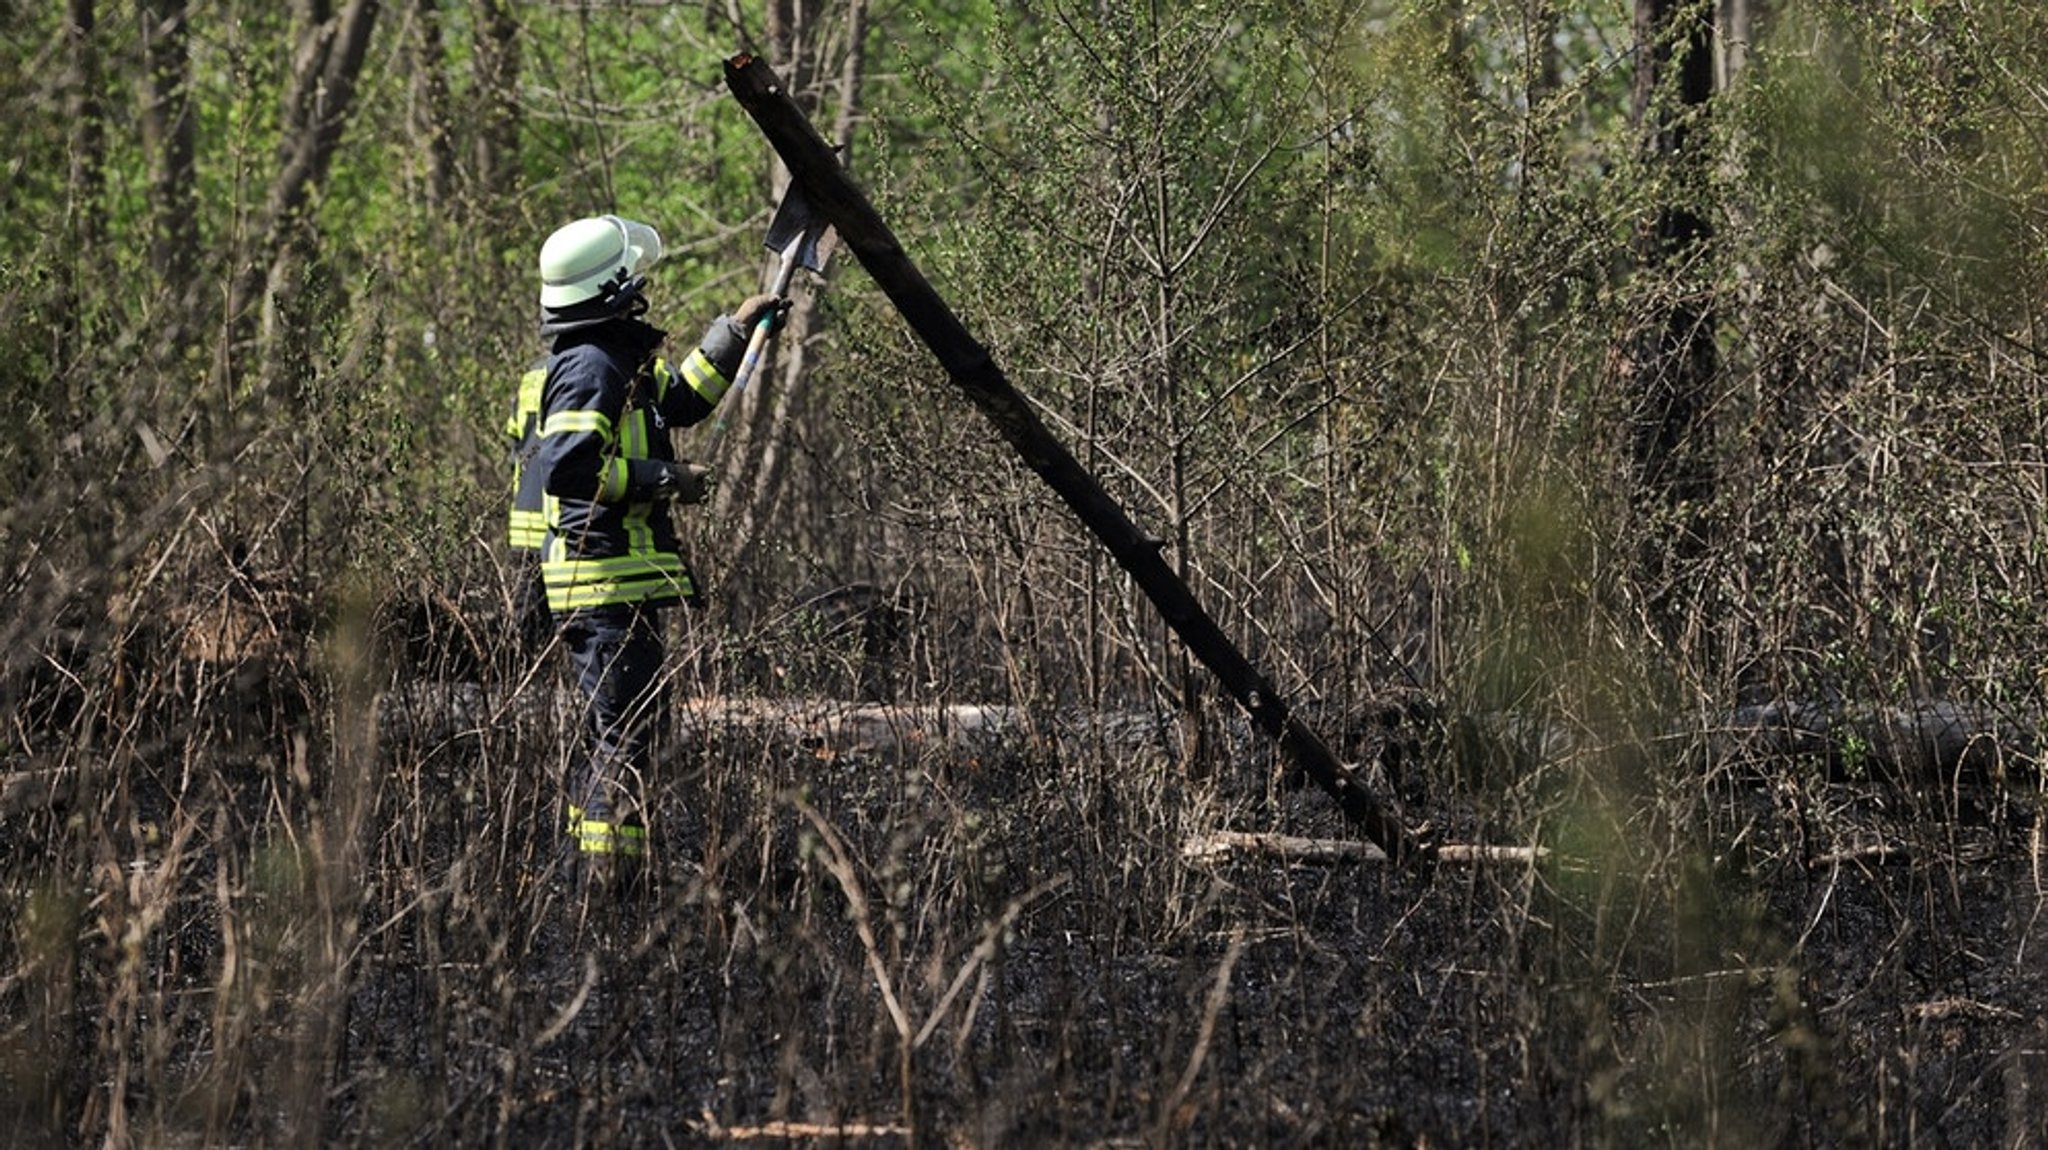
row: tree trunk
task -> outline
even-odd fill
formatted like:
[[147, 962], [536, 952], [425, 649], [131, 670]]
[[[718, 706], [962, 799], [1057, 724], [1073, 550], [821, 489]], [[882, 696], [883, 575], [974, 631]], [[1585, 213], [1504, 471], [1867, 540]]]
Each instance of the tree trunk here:
[[1677, 514], [1677, 538], [1665, 540], [1679, 557], [1698, 552], [1696, 511], [1712, 492], [1708, 393], [1718, 369], [1708, 278], [1698, 269], [1713, 235], [1703, 211], [1707, 170], [1703, 123], [1713, 91], [1714, 63], [1711, 9], [1703, 0], [1635, 0], [1635, 30], [1638, 54], [1634, 88], [1634, 114], [1653, 172], [1666, 190], [1652, 223], [1639, 238], [1639, 259], [1659, 294], [1628, 358], [1635, 395], [1634, 449], [1638, 489], [1646, 505]]
[[[1193, 863], [1219, 863], [1242, 857], [1262, 858], [1302, 864], [1379, 863], [1387, 861], [1387, 855], [1373, 844], [1349, 840], [1318, 839], [1270, 833], [1225, 830], [1195, 835], [1182, 845], [1182, 858]], [[1533, 866], [1551, 853], [1546, 848], [1527, 846], [1495, 846], [1446, 842], [1437, 849], [1440, 861], [1451, 863]]]
[[1717, 89], [1725, 91], [1746, 65], [1748, 51], [1753, 39], [1753, 28], [1761, 14], [1755, 0], [1718, 0], [1719, 6], [1716, 64]]
[[520, 109], [517, 90], [522, 66], [518, 25], [504, 0], [473, 0], [471, 16], [475, 80], [475, 130], [470, 178], [475, 182], [474, 207], [480, 219], [500, 219], [496, 206], [514, 199], [520, 191], [518, 152]]
[[454, 183], [454, 141], [440, 0], [414, 0], [413, 83], [413, 127], [417, 152], [426, 158], [424, 185], [426, 202], [435, 209], [434, 218], [445, 219]]
[[1529, 86], [1530, 90], [1529, 105], [1533, 112], [1557, 92], [1561, 82], [1562, 61], [1557, 44], [1557, 34], [1560, 22], [1557, 0], [1535, 0], [1527, 14], [1528, 25], [1525, 40], [1531, 59]]
[[[143, 102], [142, 133], [150, 164], [151, 264], [170, 299], [184, 301], [193, 286], [199, 261], [198, 208], [196, 186], [196, 118], [192, 107], [188, 0], [151, 0], [143, 7], [142, 52], [146, 94]], [[178, 314], [190, 308], [172, 308], [173, 323]]]
[[1336, 760], [1330, 749], [1202, 608], [1190, 589], [1162, 554], [1164, 542], [1142, 530], [1048, 428], [917, 268], [861, 191], [850, 181], [833, 151], [817, 134], [765, 62], [743, 55], [726, 62], [726, 82], [784, 159], [815, 210], [830, 223], [960, 389], [1030, 469], [1050, 487], [1112, 554], [1191, 652], [1205, 664], [1263, 734], [1274, 741], [1285, 761], [1322, 787], [1353, 822], [1397, 861], [1427, 860], [1431, 850], [1367, 786]]
[[83, 252], [97, 245], [103, 226], [101, 190], [103, 184], [104, 114], [100, 96], [99, 48], [95, 41], [96, 20], [94, 0], [67, 0], [67, 67], [63, 107], [72, 132], [67, 204], [71, 219], [70, 235], [74, 252]]
[[49, 334], [55, 379], [74, 381], [64, 400], [74, 412], [90, 409], [92, 374], [71, 371], [81, 308], [80, 283], [104, 231], [102, 155], [105, 133], [94, 0], [69, 0], [66, 10], [66, 41], [63, 105], [71, 133], [63, 249], [55, 260], [57, 322]]
[[[283, 102], [279, 166], [265, 198], [253, 248], [232, 283], [229, 298], [230, 339], [221, 354], [231, 356], [256, 334], [259, 305], [291, 301], [311, 238], [303, 214], [327, 175], [347, 123], [356, 86], [380, 8], [379, 0], [351, 0], [339, 15], [328, 16], [324, 3], [302, 5], [299, 44], [294, 56], [290, 86]], [[219, 374], [234, 374], [232, 359], [216, 364]], [[258, 257], [267, 252], [274, 256], [266, 266]]]

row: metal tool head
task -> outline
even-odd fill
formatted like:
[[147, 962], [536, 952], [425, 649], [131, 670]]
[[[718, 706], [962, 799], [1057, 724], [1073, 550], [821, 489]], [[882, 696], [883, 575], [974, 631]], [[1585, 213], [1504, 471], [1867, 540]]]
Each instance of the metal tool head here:
[[837, 242], [836, 231], [816, 213], [797, 183], [791, 181], [771, 221], [766, 238], [766, 247], [786, 257], [795, 243], [793, 265], [821, 274]]

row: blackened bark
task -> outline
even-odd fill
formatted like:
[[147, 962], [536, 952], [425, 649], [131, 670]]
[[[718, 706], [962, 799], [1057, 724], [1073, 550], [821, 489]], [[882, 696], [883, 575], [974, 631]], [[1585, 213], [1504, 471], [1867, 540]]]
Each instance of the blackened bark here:
[[784, 160], [814, 209], [838, 230], [843, 245], [855, 255], [960, 388], [1032, 470], [1068, 505], [1145, 593], [1181, 640], [1214, 674], [1263, 734], [1275, 741], [1285, 759], [1330, 794], [1346, 815], [1393, 859], [1427, 863], [1433, 853], [1364, 783], [1338, 762], [1326, 744], [1200, 606], [1186, 583], [1162, 555], [1163, 541], [1142, 530], [1046, 426], [905, 253], [901, 245], [763, 60], [743, 55], [726, 62], [726, 82]]

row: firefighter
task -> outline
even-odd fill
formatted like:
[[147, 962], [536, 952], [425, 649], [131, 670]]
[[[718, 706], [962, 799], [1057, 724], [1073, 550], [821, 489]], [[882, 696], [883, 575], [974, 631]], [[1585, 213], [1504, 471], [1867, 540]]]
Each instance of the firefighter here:
[[585, 742], [567, 780], [568, 828], [580, 875], [594, 887], [636, 875], [647, 847], [642, 798], [654, 742], [667, 726], [662, 609], [697, 596], [691, 574], [681, 555], [669, 510], [707, 497], [710, 470], [676, 458], [668, 432], [706, 419], [728, 389], [754, 323], [781, 316], [782, 300], [759, 294], [711, 324], [698, 345], [676, 362], [663, 355], [664, 331], [647, 322], [646, 273], [664, 254], [659, 234], [646, 224], [611, 215], [577, 220], [554, 231], [540, 248], [541, 332], [550, 349], [542, 388], [539, 446], [528, 466], [543, 475], [545, 531], [541, 565], [547, 603], [586, 704]]

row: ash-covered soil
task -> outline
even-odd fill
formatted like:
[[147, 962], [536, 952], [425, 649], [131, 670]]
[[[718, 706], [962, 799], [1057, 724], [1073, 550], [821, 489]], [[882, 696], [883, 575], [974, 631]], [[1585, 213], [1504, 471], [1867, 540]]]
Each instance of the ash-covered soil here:
[[[1457, 841], [1539, 842], [1551, 852], [1537, 865], [1441, 866], [1429, 873], [1246, 857], [1196, 864], [1181, 858], [1189, 837], [1222, 827], [1334, 838], [1356, 835], [1323, 794], [1280, 778], [1257, 748], [1191, 770], [1161, 748], [865, 755], [737, 730], [676, 749], [653, 784], [655, 861], [636, 890], [591, 892], [565, 866], [544, 755], [517, 753], [518, 733], [382, 750], [372, 772], [298, 781], [282, 758], [176, 774], [160, 763], [123, 783], [124, 822], [88, 837], [58, 813], [9, 820], [7, 877], [23, 893], [11, 915], [4, 1108], [18, 1145], [97, 1143], [113, 1128], [144, 1144], [1084, 1146], [2023, 1145], [2045, 1130], [2044, 859], [2030, 789], [1986, 781], [1940, 788], [1834, 777], [1799, 761], [1758, 763], [1699, 781], [1677, 766], [1564, 763], [1434, 791], [1422, 761], [1395, 775], [1410, 817]], [[76, 932], [69, 957], [42, 932], [54, 916]], [[72, 810], [116, 810], [112, 792]]]
[[[700, 749], [670, 794], [665, 866], [639, 901], [583, 906], [566, 879], [541, 879], [521, 898], [492, 894], [517, 945], [434, 978], [379, 978], [370, 959], [357, 977], [346, 1054], [360, 1080], [446, 1077], [449, 1096], [420, 1107], [452, 1132], [547, 1144], [715, 1141], [740, 1134], [855, 1144], [1041, 1145], [2011, 1145], [2037, 1137], [2047, 1111], [2034, 1084], [2044, 1023], [2041, 861], [2027, 797], [1993, 786], [1916, 796], [1889, 784], [1818, 777], [1794, 762], [1661, 794], [1653, 777], [1621, 780], [1558, 768], [1490, 801], [1422, 803], [1411, 778], [1409, 814], [1462, 841], [1542, 841], [1554, 852], [1540, 864], [1398, 872], [1376, 864], [1314, 865], [1254, 857], [1196, 866], [1179, 857], [1187, 837], [1222, 825], [1339, 838], [1356, 835], [1321, 793], [1276, 781], [1264, 761], [1195, 778], [1163, 757], [1126, 762], [886, 760], [773, 747]], [[416, 1034], [434, 1016], [470, 1022], [462, 1036], [423, 1045]]]

